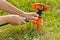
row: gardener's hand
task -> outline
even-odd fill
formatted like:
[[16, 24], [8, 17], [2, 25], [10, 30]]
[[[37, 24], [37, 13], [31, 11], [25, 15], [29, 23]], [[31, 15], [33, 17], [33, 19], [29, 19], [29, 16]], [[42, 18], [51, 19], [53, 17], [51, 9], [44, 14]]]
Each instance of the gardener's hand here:
[[18, 15], [7, 15], [6, 18], [6, 22], [7, 22], [13, 25], [20, 25], [25, 23], [24, 19], [26, 18], [21, 17]]
[[25, 18], [30, 19], [37, 19], [38, 18], [38, 14], [34, 13], [36, 12], [31, 12], [29, 13], [25, 13]]

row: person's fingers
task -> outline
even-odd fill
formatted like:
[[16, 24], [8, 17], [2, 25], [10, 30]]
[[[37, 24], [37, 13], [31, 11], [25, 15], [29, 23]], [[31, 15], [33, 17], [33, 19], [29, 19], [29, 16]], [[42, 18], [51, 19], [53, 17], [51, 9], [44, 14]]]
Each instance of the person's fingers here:
[[31, 14], [32, 16], [36, 17], [40, 16], [37, 14]]
[[13, 20], [10, 20], [9, 23], [14, 26], [18, 25], [18, 22]]
[[31, 16], [27, 16], [29, 17], [25, 17], [30, 20], [38, 19], [38, 17]]
[[23, 20], [26, 18], [21, 17], [18, 15], [9, 15], [7, 16], [8, 18], [8, 22], [13, 25], [19, 25], [27, 23]]
[[12, 23], [9, 23], [14, 26], [20, 25], [15, 22]]
[[38, 14], [35, 12], [30, 12], [29, 14], [35, 17], [38, 17]]
[[20, 24], [24, 24], [27, 23], [23, 20], [26, 18], [19, 18], [18, 21]]
[[23, 20], [21, 20], [21, 25], [27, 23]]
[[27, 23], [23, 20], [26, 18], [21, 17], [17, 15], [16, 21], [17, 20], [19, 24], [24, 24]]
[[32, 17], [32, 19], [36, 20], [37, 19], [39, 18], [37, 17]]
[[21, 25], [27, 23], [20, 19], [16, 19], [18, 20], [13, 20], [9, 22], [11, 24], [16, 26], [17, 25]]

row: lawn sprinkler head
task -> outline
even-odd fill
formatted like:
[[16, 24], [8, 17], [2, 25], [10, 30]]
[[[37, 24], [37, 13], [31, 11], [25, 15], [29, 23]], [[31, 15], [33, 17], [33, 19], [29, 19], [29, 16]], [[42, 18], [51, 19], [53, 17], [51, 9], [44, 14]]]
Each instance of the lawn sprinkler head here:
[[36, 10], [49, 10], [49, 6], [44, 4], [45, 3], [35, 3], [37, 4], [32, 4], [32, 8]]

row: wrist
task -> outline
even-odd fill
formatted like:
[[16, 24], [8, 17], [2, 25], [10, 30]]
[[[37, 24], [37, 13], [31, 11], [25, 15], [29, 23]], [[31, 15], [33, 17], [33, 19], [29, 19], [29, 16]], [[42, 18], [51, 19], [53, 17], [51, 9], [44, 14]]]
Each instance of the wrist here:
[[21, 10], [17, 10], [19, 11], [16, 13], [14, 13], [20, 16], [25, 17], [25, 12]]
[[3, 16], [3, 18], [5, 21], [6, 23], [8, 21], [7, 18], [8, 20], [7, 16]]
[[4, 16], [0, 16], [0, 24], [7, 23], [6, 17]]

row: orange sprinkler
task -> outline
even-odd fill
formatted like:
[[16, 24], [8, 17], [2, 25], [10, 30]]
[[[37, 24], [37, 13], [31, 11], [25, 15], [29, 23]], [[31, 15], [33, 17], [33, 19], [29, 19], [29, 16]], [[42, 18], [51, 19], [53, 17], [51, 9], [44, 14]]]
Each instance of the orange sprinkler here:
[[34, 20], [29, 20], [29, 22], [31, 22], [35, 24], [36, 24], [36, 31], [39, 32], [40, 28], [40, 27], [42, 24], [43, 17], [42, 16], [42, 11], [49, 10], [49, 6], [42, 3], [35, 3], [37, 4], [32, 4], [32, 8], [36, 10], [37, 10], [37, 14], [39, 15], [38, 19]]

